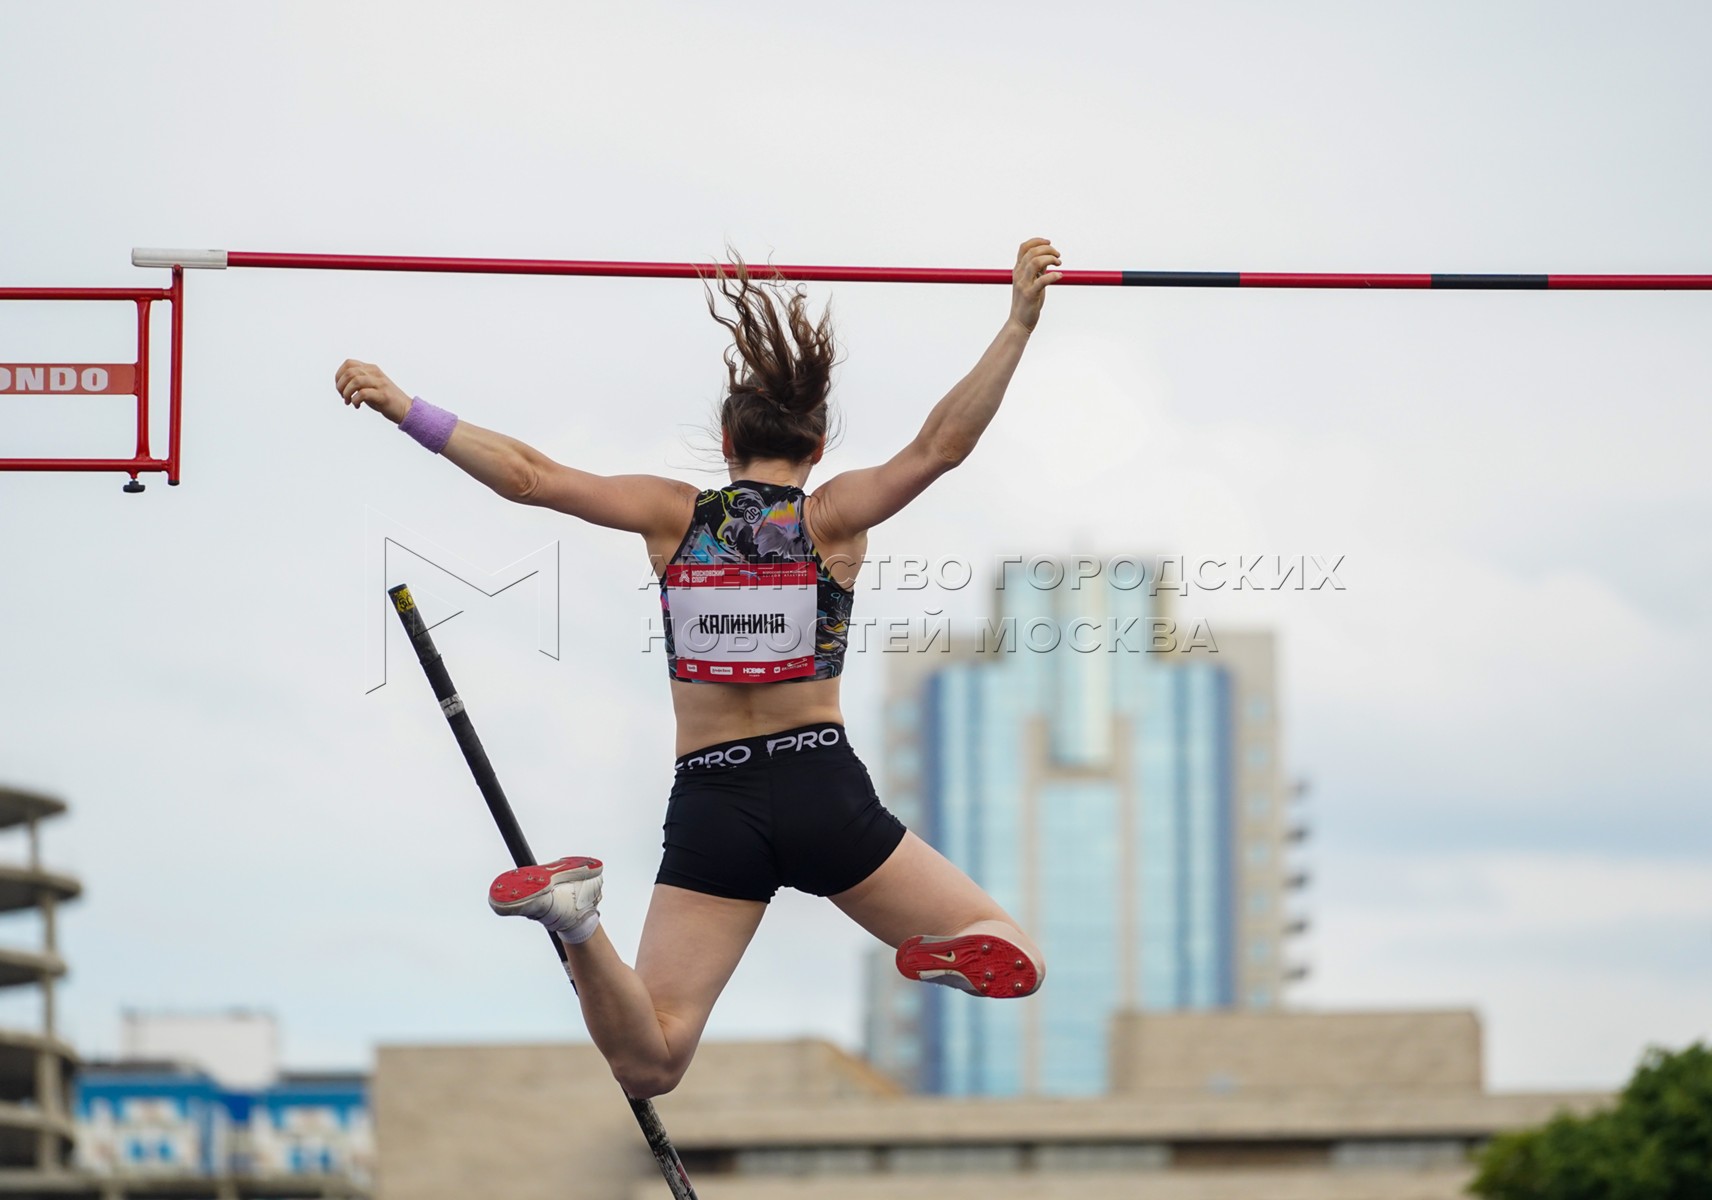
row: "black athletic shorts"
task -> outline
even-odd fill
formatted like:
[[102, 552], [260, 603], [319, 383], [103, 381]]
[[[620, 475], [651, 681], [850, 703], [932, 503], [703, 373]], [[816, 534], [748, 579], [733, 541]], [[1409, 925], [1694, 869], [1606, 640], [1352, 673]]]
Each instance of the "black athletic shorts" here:
[[766, 902], [782, 885], [820, 896], [846, 891], [871, 875], [902, 841], [906, 827], [880, 803], [867, 771], [837, 724], [819, 724], [710, 746], [678, 759], [664, 826], [664, 854], [656, 882], [716, 896]]

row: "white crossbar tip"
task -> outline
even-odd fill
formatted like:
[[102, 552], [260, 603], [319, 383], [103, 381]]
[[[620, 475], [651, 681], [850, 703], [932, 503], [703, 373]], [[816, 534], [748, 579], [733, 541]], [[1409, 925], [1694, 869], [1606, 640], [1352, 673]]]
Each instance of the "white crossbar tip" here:
[[188, 249], [133, 248], [131, 257], [132, 265], [140, 267], [182, 267], [192, 269], [224, 269], [228, 266], [227, 251], [207, 249], [201, 250]]

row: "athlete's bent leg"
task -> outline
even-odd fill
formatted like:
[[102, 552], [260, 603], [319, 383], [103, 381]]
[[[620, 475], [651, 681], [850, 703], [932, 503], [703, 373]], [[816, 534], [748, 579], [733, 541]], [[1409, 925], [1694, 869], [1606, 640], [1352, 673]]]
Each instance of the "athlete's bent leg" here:
[[677, 1086], [693, 1058], [712, 1009], [752, 939], [767, 909], [766, 902], [719, 897], [669, 885], [656, 883], [638, 949], [634, 977], [650, 998], [658, 1043], [639, 1036], [627, 1045], [626, 1069], [636, 1090], [626, 1087], [635, 1098], [662, 1094]]
[[[963, 872], [916, 835], [908, 832], [883, 865], [854, 887], [830, 897], [838, 907], [884, 943], [900, 949], [899, 966], [914, 978], [947, 983], [978, 994], [1017, 996], [1037, 991], [1045, 976], [1045, 961], [1039, 949], [1022, 931], [1016, 921]], [[999, 984], [999, 990], [982, 989], [981, 983]], [[1014, 950], [1020, 953], [1024, 966], [1017, 968]]]
[[672, 1090], [688, 1068], [712, 1008], [757, 929], [766, 907], [763, 902], [726, 899], [664, 885], [656, 885], [633, 969], [622, 961], [603, 928], [597, 926], [581, 942], [565, 942], [568, 970], [575, 984], [585, 1023], [618, 1082], [631, 1097], [644, 1100]]
[[565, 947], [589, 1033], [627, 1094], [639, 1100], [672, 1091], [688, 1068], [712, 1008], [757, 929], [766, 907], [765, 903], [710, 896], [667, 885], [656, 885], [633, 969], [624, 964], [602, 929], [581, 945]]

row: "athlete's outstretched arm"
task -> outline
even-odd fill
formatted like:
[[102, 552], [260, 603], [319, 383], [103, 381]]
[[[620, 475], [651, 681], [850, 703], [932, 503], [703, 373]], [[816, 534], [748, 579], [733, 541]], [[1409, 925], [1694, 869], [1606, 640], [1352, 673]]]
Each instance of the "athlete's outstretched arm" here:
[[939, 477], [962, 462], [971, 453], [999, 407], [1040, 314], [1046, 288], [1059, 279], [1060, 255], [1046, 238], [1033, 238], [1021, 245], [1014, 271], [1011, 311], [1007, 321], [974, 368], [935, 405], [913, 441], [882, 465], [839, 474], [817, 490], [812, 532], [817, 541], [841, 541], [856, 536], [901, 511]]
[[[600, 476], [561, 464], [524, 442], [459, 419], [440, 453], [500, 496], [512, 501], [551, 508], [602, 526], [641, 534], [647, 537], [680, 533], [687, 524], [697, 490], [690, 484], [649, 475]], [[377, 365], [349, 359], [336, 372], [336, 384], [347, 405], [368, 406], [397, 424], [409, 413], [412, 401]]]

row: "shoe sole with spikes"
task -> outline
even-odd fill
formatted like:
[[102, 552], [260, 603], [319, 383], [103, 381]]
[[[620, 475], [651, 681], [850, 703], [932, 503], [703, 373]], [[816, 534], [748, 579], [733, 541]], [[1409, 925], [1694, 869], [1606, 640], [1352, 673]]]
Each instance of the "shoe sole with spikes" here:
[[552, 892], [559, 884], [585, 881], [599, 876], [604, 868], [600, 860], [587, 857], [565, 857], [549, 863], [512, 869], [501, 874], [490, 885], [488, 896], [490, 906], [497, 914], [538, 916], [532, 909], [540, 908], [540, 898]]
[[992, 998], [1017, 998], [1031, 994], [1039, 988], [1039, 973], [1027, 954], [1008, 940], [988, 935], [968, 935], [942, 936], [918, 935], [905, 941], [896, 950], [896, 964], [899, 972], [909, 979], [955, 987], [970, 994]]

